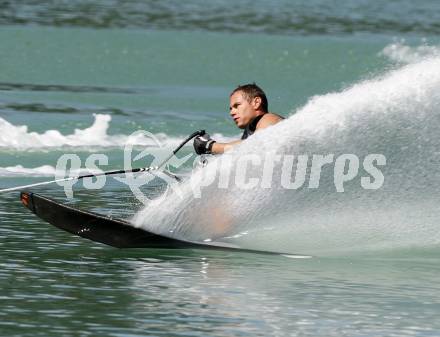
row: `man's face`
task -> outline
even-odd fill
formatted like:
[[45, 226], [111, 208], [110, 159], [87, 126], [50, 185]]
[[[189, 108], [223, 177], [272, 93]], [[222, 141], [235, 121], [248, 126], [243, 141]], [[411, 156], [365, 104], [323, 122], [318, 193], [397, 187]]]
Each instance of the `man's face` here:
[[240, 129], [244, 129], [259, 113], [257, 109], [261, 103], [261, 98], [257, 97], [253, 99], [249, 102], [245, 96], [244, 96], [242, 91], [236, 91], [230, 98], [230, 114], [236, 124]]

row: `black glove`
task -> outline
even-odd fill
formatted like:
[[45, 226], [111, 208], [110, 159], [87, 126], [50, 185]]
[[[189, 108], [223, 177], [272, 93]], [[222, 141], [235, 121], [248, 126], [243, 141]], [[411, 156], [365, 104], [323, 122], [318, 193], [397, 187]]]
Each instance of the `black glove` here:
[[195, 151], [198, 155], [207, 154], [211, 154], [212, 148], [212, 147], [215, 142], [214, 140], [210, 138], [209, 134], [205, 134], [201, 136], [197, 136], [194, 140], [193, 144]]

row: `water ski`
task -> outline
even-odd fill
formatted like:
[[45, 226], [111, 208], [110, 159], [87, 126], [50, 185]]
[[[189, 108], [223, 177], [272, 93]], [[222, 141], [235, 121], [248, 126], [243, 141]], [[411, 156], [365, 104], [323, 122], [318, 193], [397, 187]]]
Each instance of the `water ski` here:
[[[75, 235], [118, 248], [191, 248], [204, 249], [231, 250], [254, 252], [259, 252], [253, 250], [243, 249], [233, 246], [220, 245], [213, 243], [208, 244], [192, 242], [168, 237], [152, 233], [142, 229], [133, 227], [131, 224], [123, 220], [111, 218], [95, 213], [81, 210], [62, 204], [38, 194], [27, 192], [21, 192], [21, 200], [24, 206], [25, 206], [41, 219], [57, 227]], [[264, 253], [275, 254], [267, 252], [260, 252]]]

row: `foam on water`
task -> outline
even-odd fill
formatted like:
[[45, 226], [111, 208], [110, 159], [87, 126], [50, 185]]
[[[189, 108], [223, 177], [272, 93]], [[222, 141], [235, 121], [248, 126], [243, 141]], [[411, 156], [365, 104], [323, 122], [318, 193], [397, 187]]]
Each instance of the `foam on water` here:
[[381, 51], [380, 55], [384, 55], [394, 62], [407, 64], [417, 62], [423, 59], [433, 57], [440, 56], [440, 52], [439, 48], [425, 44], [421, 45], [422, 46], [413, 47], [406, 45], [404, 40], [402, 41], [391, 44], [386, 47]]
[[[143, 208], [133, 219], [134, 225], [167, 235], [197, 241], [223, 242], [247, 248], [315, 255], [414, 247], [437, 247], [440, 243], [438, 200], [440, 196], [437, 186], [440, 179], [440, 140], [438, 136], [440, 125], [440, 56], [424, 56], [407, 65], [376, 78], [359, 83], [341, 92], [312, 97], [306, 105], [283, 122], [257, 133], [230, 153], [233, 163], [246, 154], [267, 154], [274, 150], [278, 154], [335, 154], [354, 154], [362, 160], [367, 154], [383, 154], [386, 158], [386, 165], [380, 168], [386, 179], [381, 189], [368, 191], [361, 187], [360, 178], [365, 172], [345, 185], [345, 193], [337, 193], [334, 182], [334, 163], [323, 168], [319, 188], [309, 188], [307, 179], [303, 187], [295, 190], [282, 188], [280, 183], [281, 165], [276, 164], [271, 188], [260, 187], [245, 191], [231, 183], [227, 189], [218, 188], [218, 159], [211, 160], [204, 170], [204, 176], [216, 175], [213, 185], [202, 188], [202, 199], [193, 197], [194, 184], [188, 182], [181, 187], [182, 197], [175, 194], [168, 197], [159, 206]], [[253, 165], [252, 178], [261, 176], [262, 168]]]
[[57, 173], [55, 167], [48, 165], [44, 165], [39, 167], [31, 168], [26, 168], [21, 165], [15, 165], [17, 166], [0, 167], [0, 177], [9, 177], [32, 176], [40, 176], [44, 177], [53, 176]]
[[[47, 149], [56, 149], [70, 147], [92, 151], [98, 149], [112, 147], [122, 147], [130, 142], [132, 145], [149, 146], [158, 146], [157, 141], [164, 147], [175, 147], [187, 136], [175, 137], [171, 137], [163, 133], [154, 134], [152, 138], [145, 134], [131, 135], [109, 135], [108, 130], [110, 126], [111, 116], [104, 114], [94, 114], [95, 119], [93, 123], [90, 127], [83, 129], [75, 129], [72, 134], [64, 135], [59, 130], [48, 130], [42, 133], [30, 132], [27, 125], [17, 126], [12, 124], [0, 117], [0, 149], [23, 151]], [[220, 134], [214, 135], [219, 139], [228, 140], [228, 138]]]
[[84, 129], [75, 129], [74, 133], [70, 135], [63, 135], [57, 130], [48, 130], [43, 133], [29, 132], [27, 125], [19, 126], [15, 126], [4, 119], [0, 117], [0, 147], [17, 149], [22, 150], [28, 149], [69, 146], [87, 146], [91, 145], [110, 146], [120, 143], [120, 137], [116, 136], [111, 137], [107, 135], [107, 132], [111, 118], [109, 115], [96, 114], [94, 123], [91, 127]]
[[[15, 165], [17, 166], [0, 167], [0, 177], [47, 177], [64, 176], [66, 172], [58, 170], [53, 166], [49, 165], [43, 165], [38, 167], [32, 168], [27, 168], [20, 165]], [[96, 170], [91, 170], [82, 169], [78, 170], [71, 170], [70, 173], [73, 176], [78, 176], [83, 174], [96, 173], [101, 172]]]

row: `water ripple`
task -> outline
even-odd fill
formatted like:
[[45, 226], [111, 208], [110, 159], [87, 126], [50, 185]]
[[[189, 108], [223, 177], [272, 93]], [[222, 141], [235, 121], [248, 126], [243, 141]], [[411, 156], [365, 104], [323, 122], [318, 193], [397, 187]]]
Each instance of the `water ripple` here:
[[192, 30], [238, 32], [258, 32], [282, 34], [351, 34], [355, 32], [386, 33], [405, 33], [436, 34], [440, 32], [440, 14], [436, 0], [417, 3], [407, 0], [387, 2], [372, 0], [367, 2], [351, 0], [345, 2], [343, 7], [337, 1], [305, 0], [292, 2], [287, 0], [278, 0], [274, 2], [242, 0], [235, 2], [232, 10], [229, 2], [222, 0], [203, 2], [196, 0], [184, 1], [170, 0], [145, 2], [138, 0], [125, 1], [119, 0], [110, 1], [98, 0], [93, 1], [49, 2], [43, 3], [31, 0], [17, 2], [7, 1], [3, 6], [0, 22], [1, 25], [22, 25], [67, 26], [105, 28], [135, 28]]

